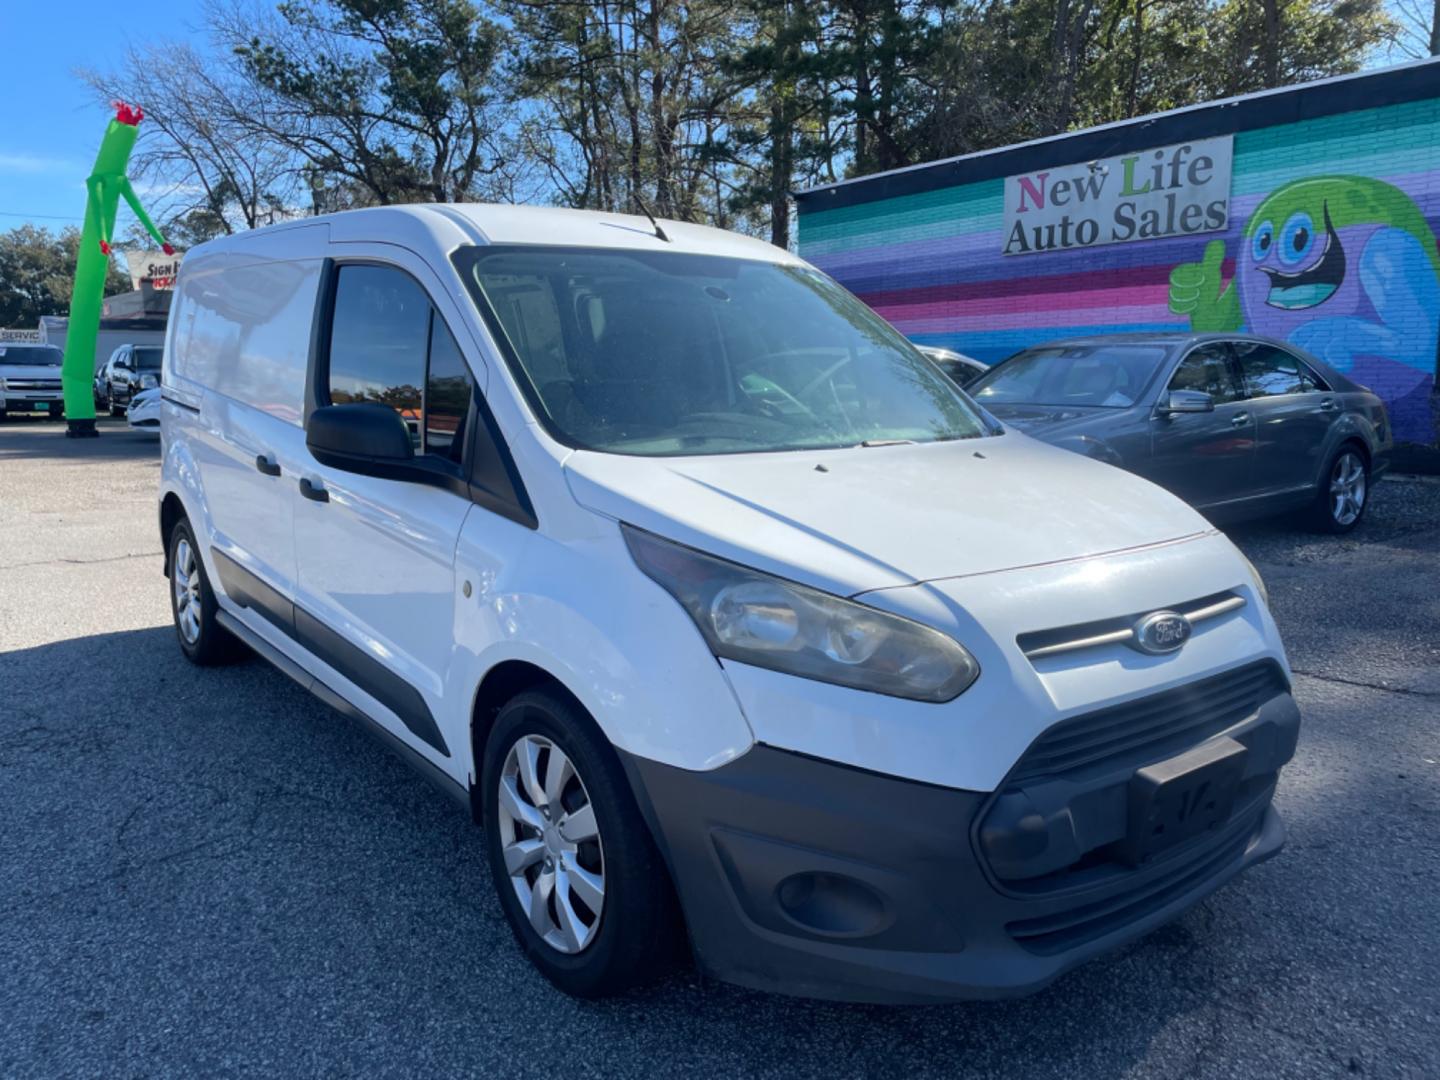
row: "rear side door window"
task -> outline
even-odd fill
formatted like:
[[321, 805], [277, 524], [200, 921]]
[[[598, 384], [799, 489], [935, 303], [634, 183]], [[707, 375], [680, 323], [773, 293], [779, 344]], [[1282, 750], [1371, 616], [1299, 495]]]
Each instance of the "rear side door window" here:
[[429, 454], [458, 465], [462, 459], [474, 381], [454, 338], [421, 286], [408, 274], [395, 268], [365, 264], [342, 265], [337, 270], [328, 354], [328, 396], [331, 404], [376, 403], [394, 408], [406, 424], [416, 454]]
[[1214, 404], [1219, 405], [1242, 399], [1246, 395], [1235, 373], [1228, 346], [1221, 342], [1212, 342], [1193, 349], [1177, 367], [1166, 389], [1204, 392], [1210, 395]]
[[1302, 368], [1297, 358], [1283, 349], [1261, 342], [1240, 341], [1235, 343], [1236, 355], [1242, 370], [1248, 395], [1254, 399], [1301, 393], [1313, 388], [1313, 383], [1302, 374]]

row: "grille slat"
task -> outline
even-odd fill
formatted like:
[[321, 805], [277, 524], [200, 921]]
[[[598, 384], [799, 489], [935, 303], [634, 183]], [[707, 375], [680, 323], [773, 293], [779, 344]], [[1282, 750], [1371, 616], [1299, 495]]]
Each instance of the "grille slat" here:
[[[1058, 738], [1052, 747], [1047, 747], [1046, 756], [1061, 759], [1083, 756], [1104, 748], [1107, 744], [1140, 741], [1169, 732], [1176, 732], [1205, 721], [1206, 717], [1196, 717], [1178, 721], [1166, 708], [1156, 708], [1125, 722], [1107, 724], [1102, 730], [1078, 732]], [[1255, 698], [1256, 686], [1242, 685], [1223, 695], [1218, 695], [1207, 705], [1212, 712], [1227, 715], [1234, 710], [1243, 708]]]
[[1125, 758], [1129, 763], [1144, 756], [1148, 747], [1160, 747], [1178, 737], [1210, 737], [1246, 718], [1267, 698], [1286, 689], [1282, 671], [1271, 661], [1263, 661], [1100, 712], [1063, 721], [1042, 734], [1022, 757], [1010, 779], [1009, 785], [1042, 776], [1061, 774], [1112, 758]]

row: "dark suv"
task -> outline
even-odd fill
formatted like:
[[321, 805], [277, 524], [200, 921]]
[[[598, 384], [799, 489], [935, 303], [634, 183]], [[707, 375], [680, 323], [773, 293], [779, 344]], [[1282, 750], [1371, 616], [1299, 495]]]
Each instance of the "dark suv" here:
[[122, 416], [135, 394], [142, 390], [160, 386], [163, 347], [156, 345], [132, 345], [119, 346], [95, 376], [94, 397], [97, 410], [108, 409], [112, 416]]

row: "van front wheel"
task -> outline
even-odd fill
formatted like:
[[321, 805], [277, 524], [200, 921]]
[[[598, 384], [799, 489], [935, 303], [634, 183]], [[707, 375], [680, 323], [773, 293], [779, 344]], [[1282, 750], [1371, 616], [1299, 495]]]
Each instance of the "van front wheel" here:
[[216, 616], [218, 606], [209, 582], [194, 535], [187, 521], [182, 518], [172, 530], [169, 545], [170, 591], [172, 614], [179, 644], [186, 658], [202, 667], [222, 663], [234, 658], [239, 651], [239, 643], [219, 623]]
[[491, 872], [504, 912], [523, 951], [556, 987], [576, 997], [593, 998], [617, 994], [657, 977], [674, 961], [679, 933], [675, 899], [665, 865], [646, 827], [614, 752], [588, 716], [564, 696], [543, 689], [518, 694], [500, 710], [487, 742], [483, 778], [485, 824]]

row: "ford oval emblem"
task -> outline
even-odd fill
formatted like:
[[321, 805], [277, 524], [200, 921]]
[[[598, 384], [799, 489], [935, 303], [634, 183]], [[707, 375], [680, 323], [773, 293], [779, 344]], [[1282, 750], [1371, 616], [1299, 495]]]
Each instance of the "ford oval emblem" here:
[[1191, 636], [1192, 626], [1187, 617], [1172, 611], [1159, 611], [1147, 615], [1138, 621], [1134, 628], [1134, 646], [1147, 654], [1158, 655], [1173, 652], [1181, 648]]

